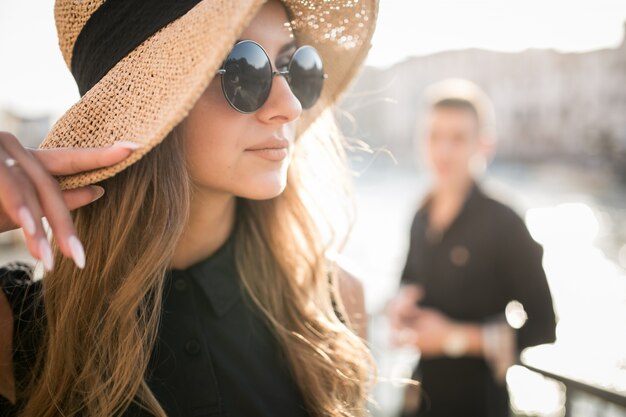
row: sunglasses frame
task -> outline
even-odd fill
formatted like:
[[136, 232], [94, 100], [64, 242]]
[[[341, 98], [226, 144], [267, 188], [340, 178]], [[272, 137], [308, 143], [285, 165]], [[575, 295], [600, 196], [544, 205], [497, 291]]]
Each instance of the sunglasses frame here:
[[[248, 40], [241, 40], [234, 45], [224, 61], [224, 65], [234, 48], [243, 43], [252, 43], [259, 47], [266, 57], [271, 69], [270, 92], [273, 85], [273, 80], [276, 75], [284, 76], [288, 83], [291, 91], [295, 95], [291, 85], [290, 72], [294, 57], [296, 56], [298, 52], [304, 49], [310, 48], [314, 50], [321, 60], [321, 56], [317, 50], [317, 49], [310, 45], [303, 45], [297, 48], [292, 55], [285, 70], [276, 70], [266, 50], [257, 42], [253, 40]], [[236, 107], [227, 96], [223, 76], [226, 72], [226, 70], [223, 65], [221, 68], [217, 70], [216, 74], [222, 75], [221, 80], [222, 91], [226, 100], [231, 107], [238, 112], [244, 114], [252, 114], [259, 110], [265, 103], [265, 100], [256, 110], [250, 111], [244, 111]], [[324, 66], [322, 61], [322, 79], [328, 79], [328, 74], [324, 72]]]

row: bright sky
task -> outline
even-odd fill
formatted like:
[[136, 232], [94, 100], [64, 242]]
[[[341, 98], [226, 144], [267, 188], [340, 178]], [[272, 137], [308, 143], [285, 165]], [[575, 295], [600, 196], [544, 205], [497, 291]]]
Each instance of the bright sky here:
[[368, 60], [371, 65], [386, 66], [395, 62], [407, 55], [424, 55], [450, 49], [461, 49], [475, 47], [503, 51], [517, 51], [529, 48], [553, 48], [563, 51], [583, 51], [620, 45], [623, 34], [623, 25], [626, 20], [626, 1], [622, 0], [397, 0], [381, 0], [378, 26]]
[[[529, 48], [553, 48], [563, 51], [583, 51], [617, 46], [621, 42], [626, 14], [626, 0], [381, 0], [378, 27], [367, 63], [374, 66], [388, 66], [411, 55], [424, 55], [451, 49], [461, 49], [473, 47], [505, 51], [517, 51]], [[34, 114], [45, 112], [61, 113], [78, 99], [76, 86], [62, 59], [58, 48], [53, 16], [53, 0], [21, 1], [0, 0], [0, 107], [9, 107], [25, 113]]]

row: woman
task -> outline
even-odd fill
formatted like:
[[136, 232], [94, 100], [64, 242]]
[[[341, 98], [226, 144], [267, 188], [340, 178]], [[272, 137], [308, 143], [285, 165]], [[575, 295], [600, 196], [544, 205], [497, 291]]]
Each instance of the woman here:
[[428, 113], [425, 119], [424, 153], [433, 174], [434, 184], [415, 216], [410, 231], [410, 246], [401, 278], [401, 290], [390, 306], [392, 324], [396, 330], [396, 343], [412, 345], [420, 350], [421, 358], [414, 377], [421, 382], [421, 400], [418, 408], [410, 386], [407, 393], [406, 416], [464, 416], [503, 417], [509, 415], [508, 393], [504, 378], [508, 367], [513, 364], [519, 351], [528, 346], [552, 342], [555, 337], [555, 319], [551, 297], [542, 266], [542, 247], [533, 240], [520, 217], [510, 208], [486, 195], [476, 179], [494, 145], [494, 117], [490, 101], [478, 86], [464, 80], [446, 80], [431, 87], [428, 92]]
[[[31, 266], [15, 262], [0, 268], [0, 314], [2, 414], [13, 416], [130, 416], [281, 415], [350, 416], [363, 415], [372, 361], [363, 339], [357, 335], [337, 289], [349, 287], [324, 256], [330, 241], [321, 237], [304, 183], [315, 166], [311, 154], [326, 155], [326, 161], [341, 162], [341, 146], [329, 134], [316, 139], [311, 133], [360, 66], [368, 48], [377, 12], [376, 2], [252, 1], [92, 1], [57, 0], [55, 14], [62, 52], [83, 96], [55, 125], [38, 150], [24, 148], [6, 132], [0, 136], [0, 231], [23, 227], [29, 252], [44, 263], [44, 279], [33, 281]], [[50, 248], [40, 218], [45, 215], [54, 234]]]

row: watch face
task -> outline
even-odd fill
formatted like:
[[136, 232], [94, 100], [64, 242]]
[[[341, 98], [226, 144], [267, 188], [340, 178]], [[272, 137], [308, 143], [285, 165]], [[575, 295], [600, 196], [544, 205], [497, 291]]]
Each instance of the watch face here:
[[466, 336], [464, 332], [459, 330], [455, 330], [450, 333], [446, 338], [444, 342], [443, 348], [444, 352], [447, 356], [454, 357], [458, 357], [462, 356], [466, 353], [468, 345], [468, 341]]

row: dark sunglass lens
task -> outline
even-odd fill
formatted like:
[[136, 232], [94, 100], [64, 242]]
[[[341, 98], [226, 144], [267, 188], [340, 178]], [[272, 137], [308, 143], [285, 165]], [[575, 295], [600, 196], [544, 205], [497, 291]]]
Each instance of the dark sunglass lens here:
[[225, 71], [222, 80], [223, 91], [230, 104], [239, 111], [248, 113], [256, 111], [263, 105], [270, 93], [272, 77], [272, 69], [267, 55], [259, 45], [253, 42], [244, 41], [236, 44], [226, 60], [224, 66]]
[[299, 100], [303, 109], [308, 109], [312, 107], [320, 97], [324, 81], [324, 72], [321, 58], [316, 49], [310, 46], [304, 46], [296, 51], [291, 61], [289, 69], [290, 83], [291, 88], [294, 94]]

